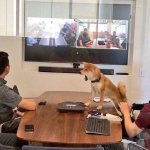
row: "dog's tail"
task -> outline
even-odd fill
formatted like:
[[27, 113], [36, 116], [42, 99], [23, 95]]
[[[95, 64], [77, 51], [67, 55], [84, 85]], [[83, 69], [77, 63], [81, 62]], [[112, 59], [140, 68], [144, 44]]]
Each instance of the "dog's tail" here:
[[124, 83], [123, 82], [119, 82], [118, 85], [118, 87], [117, 87], [120, 93], [121, 97], [121, 101], [127, 101], [126, 92], [126, 87]]

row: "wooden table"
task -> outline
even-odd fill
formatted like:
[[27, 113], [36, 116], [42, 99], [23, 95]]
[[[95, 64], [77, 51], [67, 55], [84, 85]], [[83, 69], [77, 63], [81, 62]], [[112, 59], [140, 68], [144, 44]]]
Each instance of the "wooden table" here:
[[[111, 125], [111, 132], [110, 136], [98, 135], [90, 134], [86, 134], [85, 131], [87, 121], [87, 117], [88, 111], [87, 109], [84, 113], [60, 113], [57, 109], [57, 105], [59, 102], [66, 101], [80, 101], [84, 102], [88, 100], [90, 96], [90, 93], [82, 92], [46, 92], [39, 96], [38, 101], [47, 101], [47, 104], [44, 106], [38, 106], [36, 111], [32, 111], [26, 112], [21, 121], [17, 132], [17, 136], [18, 138], [32, 142], [37, 142], [57, 145], [74, 146], [92, 146], [100, 144], [116, 143], [122, 140], [122, 131], [120, 122], [112, 122]], [[35, 128], [34, 132], [25, 132], [24, 129], [24, 125], [26, 124], [34, 124], [34, 128]], [[113, 108], [107, 108], [109, 109], [104, 108], [103, 110], [105, 111], [109, 110], [110, 112]]]

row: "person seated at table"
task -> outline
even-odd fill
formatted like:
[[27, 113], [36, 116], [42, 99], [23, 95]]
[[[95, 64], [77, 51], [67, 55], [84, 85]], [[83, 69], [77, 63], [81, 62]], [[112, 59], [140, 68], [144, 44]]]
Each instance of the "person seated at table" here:
[[93, 43], [93, 42], [90, 38], [89, 33], [88, 35], [88, 30], [89, 29], [85, 28], [84, 29], [79, 36], [78, 41], [79, 44], [77, 45], [84, 47], [90, 47]]
[[[131, 138], [134, 137], [139, 134], [145, 129], [150, 129], [150, 103], [148, 103], [144, 104], [142, 109], [141, 109], [139, 114], [135, 120], [132, 119], [131, 114], [132, 106], [131, 106], [126, 102], [121, 102], [119, 106], [121, 111], [123, 115], [124, 121], [124, 126], [128, 136], [129, 137]], [[145, 147], [150, 149], [150, 138], [145, 140]], [[126, 137], [125, 131], [124, 133], [123, 131], [123, 136]]]
[[111, 47], [115, 48], [122, 49], [122, 48], [119, 37], [117, 37], [116, 33], [117, 35], [116, 31], [113, 31], [113, 34], [110, 38], [110, 42], [111, 40], [112, 46]]
[[116, 40], [115, 47], [119, 48], [117, 49], [122, 49], [122, 45], [120, 43], [120, 39], [118, 37]]
[[116, 43], [117, 35], [116, 31], [113, 31], [113, 33], [110, 38], [110, 40], [114, 43]]
[[[36, 104], [34, 100], [28, 100], [23, 98], [9, 87], [6, 85], [7, 81], [6, 82], [5, 78], [8, 74], [10, 70], [9, 60], [8, 58], [8, 54], [6, 52], [0, 51], [0, 124], [7, 121], [11, 119], [14, 113], [14, 111], [19, 114], [21, 113], [17, 111], [17, 107], [19, 107], [26, 110], [35, 110], [36, 108]], [[13, 140], [9, 138], [8, 139], [9, 135], [10, 134], [6, 134], [6, 137], [4, 133], [2, 134], [0, 134], [0, 140], [2, 135], [3, 139], [3, 144], [5, 143], [4, 141], [6, 141], [6, 143], [11, 143], [11, 141], [13, 142], [16, 140]], [[1, 140], [0, 142], [1, 144]], [[10, 139], [10, 142], [9, 140]]]

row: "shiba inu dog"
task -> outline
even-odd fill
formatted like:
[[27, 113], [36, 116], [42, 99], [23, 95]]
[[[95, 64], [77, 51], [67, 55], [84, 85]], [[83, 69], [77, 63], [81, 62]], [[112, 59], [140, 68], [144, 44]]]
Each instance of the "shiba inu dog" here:
[[[83, 62], [84, 66], [82, 70], [81, 69], [81, 74], [84, 75], [85, 75], [85, 80], [90, 80], [91, 82], [92, 96], [92, 100], [95, 96], [96, 93], [98, 93], [100, 98], [100, 101], [98, 106], [97, 109], [102, 109], [104, 100], [105, 95], [106, 96], [108, 97], [116, 103], [119, 104], [119, 102], [128, 100], [127, 99], [126, 94], [126, 89], [125, 84], [124, 84], [121, 82], [120, 81], [116, 87], [109, 78], [105, 76], [97, 66], [91, 63]], [[84, 104], [87, 106], [89, 106], [91, 103], [93, 101], [90, 101]]]

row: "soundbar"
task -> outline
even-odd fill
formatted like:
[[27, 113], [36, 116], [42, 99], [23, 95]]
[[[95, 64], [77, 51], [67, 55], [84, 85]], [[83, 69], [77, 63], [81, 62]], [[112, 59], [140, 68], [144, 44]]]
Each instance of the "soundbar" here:
[[[80, 73], [80, 72], [82, 68], [74, 68], [60, 67], [53, 67], [39, 66], [39, 72], [50, 72], [65, 73]], [[114, 75], [114, 69], [101, 69], [102, 73], [106, 75]]]

